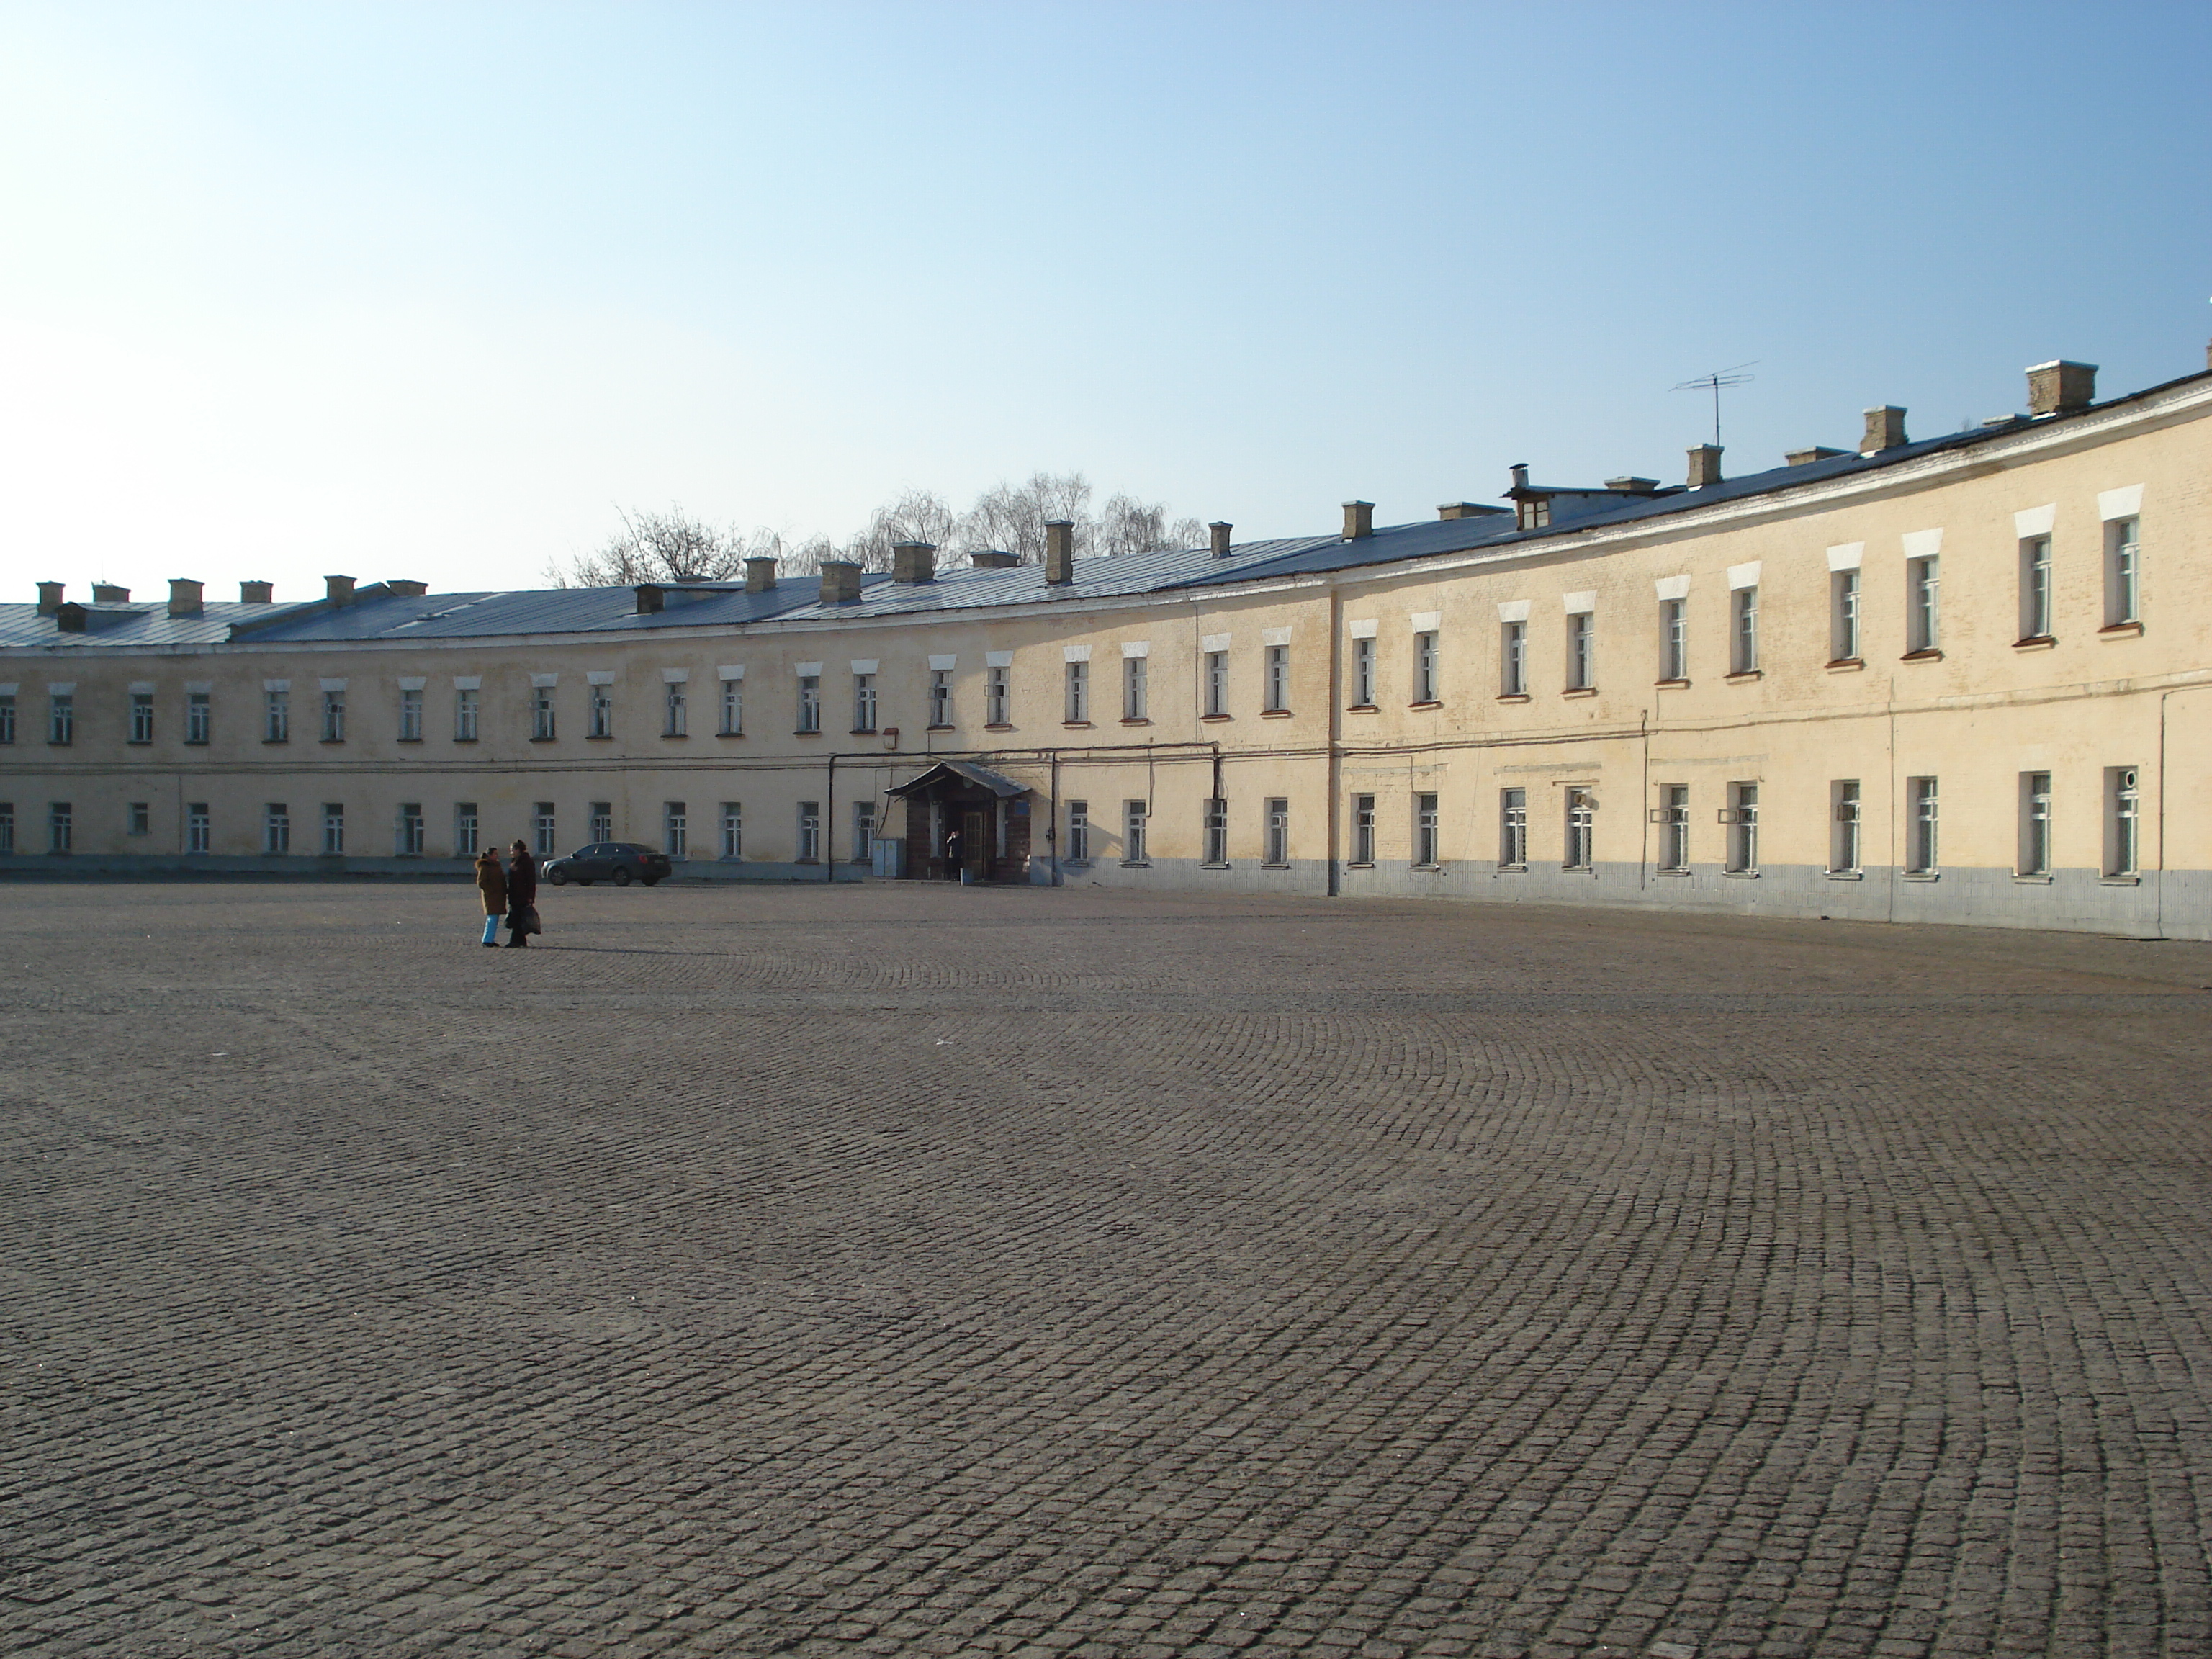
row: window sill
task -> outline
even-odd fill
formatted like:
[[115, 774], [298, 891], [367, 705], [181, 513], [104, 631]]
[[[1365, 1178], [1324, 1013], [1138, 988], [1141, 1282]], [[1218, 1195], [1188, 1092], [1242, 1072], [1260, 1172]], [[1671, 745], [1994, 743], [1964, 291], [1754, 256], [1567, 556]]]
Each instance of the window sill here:
[[1528, 866], [1524, 864], [1500, 864], [1495, 867], [1498, 873], [1527, 873]]
[[1139, 716], [1124, 716], [1118, 722], [1124, 726], [1148, 726], [1152, 723], [1149, 717]]
[[1261, 719], [1285, 719], [1291, 717], [1293, 711], [1285, 708], [1278, 708], [1261, 710]]
[[73, 747], [73, 740], [59, 740], [49, 739], [46, 746], [55, 748]]
[[527, 741], [538, 744], [549, 744], [557, 741], [556, 738], [548, 737], [532, 737]]
[[[261, 741], [264, 746], [277, 745], [284, 745], [289, 744], [289, 738], [265, 738]], [[51, 746], [69, 746], [64, 744]]]
[[1126, 869], [1142, 869], [1150, 867], [1150, 861], [1146, 860], [1122, 860], [1119, 867]]
[[1761, 872], [1755, 870], [1726, 870], [1721, 872], [1725, 879], [1756, 879], [1759, 878]]
[[1838, 881], [1858, 881], [1864, 879], [1864, 872], [1856, 870], [1831, 870], [1824, 872], [1826, 879]]
[[209, 740], [204, 739], [185, 739], [183, 746], [198, 747], [209, 746]]
[[1560, 869], [1562, 873], [1583, 875], [1595, 875], [1594, 867], [1589, 866], [1561, 866]]
[[1011, 722], [988, 722], [984, 730], [994, 732], [1011, 731], [1016, 728]]
[[1071, 870], [1087, 870], [1092, 866], [1092, 860], [1086, 857], [1081, 858], [1069, 858], [1062, 860], [1062, 868]]
[[1232, 717], [1226, 714], [1206, 714], [1200, 717], [1201, 723], [1224, 722], [1231, 720]]
[[663, 740], [688, 740], [689, 732], [665, 732], [659, 735]]
[[801, 857], [793, 860], [793, 864], [812, 866], [817, 866], [820, 862], [819, 859]]
[[1441, 700], [1427, 699], [1410, 702], [1407, 706], [1409, 710], [1425, 710], [1437, 708], [1442, 706]]
[[1575, 699], [1594, 697], [1598, 694], [1595, 687], [1571, 687], [1563, 690], [1562, 696], [1565, 698]]
[[318, 740], [319, 744], [325, 746], [343, 745], [345, 740], [342, 738], [326, 738]]
[[1654, 869], [1653, 874], [1656, 877], [1676, 878], [1687, 878], [1693, 872], [1686, 867], [1678, 868], [1662, 868]]
[[719, 738], [728, 739], [740, 739], [744, 736], [744, 732], [733, 731], [726, 731], [716, 733]]
[[1907, 882], [1929, 883], [1939, 881], [1941, 878], [1941, 872], [1902, 872], [1898, 878]]
[[2112, 624], [2098, 629], [2099, 638], [2112, 639], [2141, 636], [2144, 630], [2144, 625], [2140, 620]]
[[2017, 873], [2012, 878], [2013, 884], [2050, 886], [2054, 879], [2049, 873]]
[[2100, 884], [2106, 886], [2134, 887], [2141, 885], [2142, 877], [2137, 874], [2110, 874], [2100, 878]]
[[[1497, 696], [1495, 701], [1503, 703], [1526, 703], [1531, 701], [1530, 695], [1524, 693], [1504, 693]], [[1510, 866], [1517, 868], [1522, 866]]]
[[1348, 705], [1346, 712], [1356, 714], [1375, 714], [1379, 712], [1378, 706], [1370, 703]]
[[1687, 678], [1668, 678], [1660, 679], [1655, 682], [1655, 689], [1687, 689], [1692, 683]]
[[1735, 684], [1758, 680], [1763, 678], [1763, 671], [1753, 669], [1729, 672], [1723, 678], [1725, 683]]
[[1943, 653], [1940, 648], [1928, 647], [1909, 652], [1899, 659], [1904, 662], [1917, 662], [1942, 660]]
[[957, 728], [951, 723], [933, 723], [924, 726], [925, 732], [949, 732]]
[[856, 736], [867, 736], [878, 734], [878, 728], [869, 727], [854, 727], [849, 729], [848, 735]]
[[395, 739], [397, 743], [405, 744], [418, 744], [423, 741], [420, 737], [401, 737]]
[[2055, 637], [2048, 635], [2022, 636], [2012, 643], [2015, 651], [2046, 649], [2054, 647], [2057, 641]]
[[152, 739], [142, 739], [133, 738], [126, 740], [128, 746], [150, 746]]
[[1348, 861], [1345, 867], [1348, 869], [1358, 870], [1369, 870], [1376, 867], [1370, 860], [1370, 861]]
[[1439, 873], [1443, 866], [1436, 864], [1417, 864], [1409, 866], [1409, 873]]
[[1064, 727], [1070, 729], [1091, 729], [1093, 723], [1087, 720], [1066, 720], [1062, 722]]
[[1830, 659], [1825, 665], [1829, 672], [1858, 672], [1863, 670], [1865, 665], [1863, 659], [1856, 657]]
[[1199, 867], [1202, 869], [1212, 870], [1228, 870], [1233, 867], [1231, 864], [1225, 862], [1203, 862]]
[[824, 734], [818, 729], [799, 729], [794, 731], [792, 735], [800, 738], [817, 738]]
[[1263, 869], [1273, 870], [1286, 870], [1291, 867], [1289, 864], [1281, 862], [1264, 862], [1260, 867]]

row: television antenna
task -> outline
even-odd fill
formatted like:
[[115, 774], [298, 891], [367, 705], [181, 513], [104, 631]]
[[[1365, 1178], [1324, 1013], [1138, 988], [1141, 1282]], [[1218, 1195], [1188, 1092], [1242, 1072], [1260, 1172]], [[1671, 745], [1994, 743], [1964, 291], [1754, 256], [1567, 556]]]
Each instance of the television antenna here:
[[1740, 372], [1756, 365], [1760, 360], [1751, 361], [1714, 372], [1680, 383], [1670, 390], [1678, 392], [1710, 390], [1712, 395], [1714, 413], [1714, 447], [1721, 447], [1720, 394], [1723, 388], [1735, 386], [1753, 381], [1757, 377]]

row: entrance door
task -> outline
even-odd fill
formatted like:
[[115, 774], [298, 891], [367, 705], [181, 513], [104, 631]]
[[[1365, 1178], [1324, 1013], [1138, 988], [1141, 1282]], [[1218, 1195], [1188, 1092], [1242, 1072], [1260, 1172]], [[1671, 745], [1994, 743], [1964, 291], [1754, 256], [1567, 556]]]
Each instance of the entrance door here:
[[963, 862], [974, 879], [988, 879], [994, 852], [991, 814], [982, 809], [963, 809], [962, 819]]

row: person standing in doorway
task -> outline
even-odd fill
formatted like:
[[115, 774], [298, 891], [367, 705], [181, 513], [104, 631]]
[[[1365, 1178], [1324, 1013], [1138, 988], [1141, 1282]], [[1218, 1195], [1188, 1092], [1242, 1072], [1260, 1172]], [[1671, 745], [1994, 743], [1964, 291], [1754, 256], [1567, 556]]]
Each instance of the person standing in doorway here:
[[506, 948], [526, 948], [530, 933], [542, 932], [535, 906], [537, 886], [537, 866], [525, 842], [519, 839], [512, 842], [512, 856], [506, 872], [508, 938]]
[[507, 908], [507, 888], [506, 875], [496, 852], [488, 848], [476, 859], [475, 874], [484, 916], [481, 945], [489, 947], [497, 947], [497, 932]]
[[944, 854], [948, 870], [948, 878], [965, 884], [968, 878], [964, 863], [964, 842], [962, 831], [956, 827], [946, 830], [944, 840]]

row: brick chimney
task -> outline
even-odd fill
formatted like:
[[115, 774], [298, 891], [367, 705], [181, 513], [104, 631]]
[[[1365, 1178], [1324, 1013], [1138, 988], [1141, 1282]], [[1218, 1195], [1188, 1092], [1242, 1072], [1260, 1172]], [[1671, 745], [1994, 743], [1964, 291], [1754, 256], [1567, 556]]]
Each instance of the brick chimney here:
[[1017, 566], [1019, 561], [1017, 555], [1010, 551], [997, 550], [976, 550], [969, 555], [971, 568], [1009, 568]]
[[44, 581], [37, 584], [38, 601], [37, 614], [43, 616], [56, 615], [64, 601], [66, 584], [61, 582]]
[[1354, 501], [1343, 503], [1344, 517], [1343, 539], [1347, 541], [1369, 538], [1373, 534], [1373, 503], [1363, 501]]
[[167, 606], [167, 615], [177, 617], [203, 615], [203, 582], [191, 579], [171, 579], [169, 582], [170, 592]]
[[264, 580], [242, 580], [240, 584], [240, 604], [265, 605], [273, 603], [273, 583]]
[[918, 541], [896, 544], [892, 547], [894, 581], [902, 583], [918, 584], [933, 581], [935, 574], [935, 544]]
[[1791, 467], [1801, 466], [1827, 459], [1839, 458], [1851, 453], [1838, 449], [1818, 446], [1785, 453], [1785, 464]]
[[387, 579], [383, 585], [389, 593], [400, 596], [418, 597], [428, 593], [428, 584], [419, 580], [403, 579]]
[[1693, 489], [1712, 486], [1723, 482], [1722, 462], [1723, 449], [1721, 446], [1706, 444], [1690, 447], [1687, 451], [1687, 486]]
[[862, 567], [857, 562], [832, 560], [821, 561], [819, 602], [823, 605], [841, 604], [856, 601], [860, 597]]
[[131, 590], [126, 587], [106, 583], [94, 583], [93, 590], [93, 599], [95, 605], [129, 604]]
[[746, 574], [744, 589], [748, 593], [770, 591], [777, 586], [777, 561], [774, 556], [749, 556], [744, 562]]
[[1437, 508], [1439, 520], [1454, 521], [1485, 516], [1485, 509], [1476, 503], [1462, 501], [1440, 504]]
[[1870, 455], [1905, 445], [1908, 441], [1905, 432], [1905, 410], [1903, 407], [1885, 405], [1865, 410], [1865, 429], [1860, 453], [1863, 455]]
[[1066, 585], [1073, 582], [1073, 521], [1062, 520], [1046, 523], [1045, 576], [1048, 585]]
[[349, 606], [355, 603], [355, 579], [349, 575], [325, 575], [326, 599], [333, 606]]
[[1226, 521], [1212, 521], [1208, 526], [1211, 539], [1211, 556], [1216, 559], [1224, 559], [1231, 556], [1233, 525]]
[[2038, 417], [2072, 413], [2088, 407], [2094, 402], [2097, 366], [2062, 360], [2057, 360], [2027, 368], [2029, 413]]

